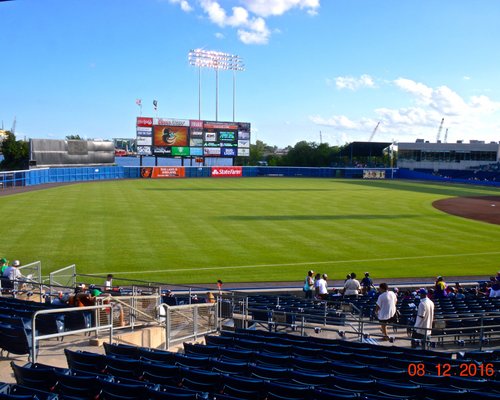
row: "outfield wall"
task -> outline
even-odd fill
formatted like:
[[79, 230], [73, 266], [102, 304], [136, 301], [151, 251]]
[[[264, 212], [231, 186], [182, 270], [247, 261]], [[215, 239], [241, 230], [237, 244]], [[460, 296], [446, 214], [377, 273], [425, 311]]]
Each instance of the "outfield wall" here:
[[479, 179], [465, 179], [453, 178], [445, 176], [446, 171], [439, 171], [438, 170], [439, 174], [434, 174], [430, 172], [416, 171], [402, 168], [398, 170], [398, 178], [403, 179], [418, 180], [438, 182], [442, 182], [458, 184], [462, 184], [477, 185], [495, 187], [500, 187], [500, 181], [485, 180]]
[[42, 184], [125, 179], [152, 178], [181, 178], [236, 177], [302, 177], [325, 178], [367, 179], [388, 179], [395, 178], [441, 182], [470, 184], [500, 187], [500, 181], [491, 181], [449, 178], [434, 174], [404, 169], [376, 168], [372, 169], [354, 168], [273, 167], [262, 167], [258, 166], [242, 167], [223, 166], [219, 167], [208, 166], [204, 167], [138, 167], [106, 166], [104, 167], [87, 167], [51, 168], [16, 171], [0, 172], [0, 189], [13, 187], [38, 185]]
[[244, 167], [222, 166], [189, 167], [175, 166], [140, 167], [106, 166], [86, 167], [49, 168], [15, 171], [0, 172], [0, 189], [13, 187], [38, 185], [42, 184], [123, 179], [152, 178], [175, 178], [240, 177], [257, 177], [261, 176], [280, 177], [349, 178], [360, 179], [364, 178], [389, 179], [398, 177], [398, 169], [329, 168], [289, 167], [264, 167], [256, 166]]

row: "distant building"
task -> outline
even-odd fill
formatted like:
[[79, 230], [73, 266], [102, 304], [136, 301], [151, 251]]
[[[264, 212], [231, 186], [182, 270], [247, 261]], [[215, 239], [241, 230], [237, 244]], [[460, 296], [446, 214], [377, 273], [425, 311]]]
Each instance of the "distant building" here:
[[495, 142], [489, 143], [482, 141], [472, 140], [468, 143], [456, 142], [458, 143], [431, 143], [418, 140], [414, 143], [398, 143], [398, 167], [412, 169], [431, 169], [435, 171], [444, 169], [451, 170], [465, 170], [475, 167], [498, 163], [500, 160], [500, 144]]

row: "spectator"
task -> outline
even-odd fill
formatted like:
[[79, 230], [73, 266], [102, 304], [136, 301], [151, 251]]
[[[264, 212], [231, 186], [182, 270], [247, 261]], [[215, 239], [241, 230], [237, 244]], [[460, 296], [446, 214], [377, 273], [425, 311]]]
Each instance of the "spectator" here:
[[322, 300], [327, 300], [328, 294], [328, 289], [327, 278], [328, 278], [327, 274], [323, 274], [321, 278], [318, 283], [318, 288], [319, 298]]
[[5, 271], [8, 267], [8, 260], [5, 258], [1, 258], [0, 261], [0, 265], [1, 269], [0, 276], [4, 276], [3, 275]]
[[314, 286], [314, 280], [313, 278], [314, 270], [309, 270], [304, 283], [303, 290], [305, 294], [305, 298], [308, 299], [312, 299], [313, 292]]
[[497, 276], [494, 283], [492, 285], [490, 290], [489, 297], [500, 297], [500, 277]]
[[6, 288], [14, 288], [16, 281], [18, 284], [20, 280], [24, 278], [24, 277], [18, 268], [20, 264], [19, 260], [13, 260], [12, 265], [7, 267], [4, 271], [4, 272], [2, 276], [4, 278], [3, 283], [3, 287]]
[[367, 294], [373, 285], [373, 282], [371, 278], [370, 277], [368, 272], [365, 272], [364, 278], [362, 279], [360, 283], [362, 288], [362, 294]]
[[213, 292], [207, 292], [207, 303], [215, 303], [216, 301], [216, 300], [213, 294], [211, 293]]
[[344, 285], [344, 296], [350, 297], [352, 296], [357, 297], [359, 293], [361, 286], [359, 282], [356, 278], [356, 275], [353, 271], [350, 275], [350, 279], [347, 280]]
[[428, 293], [426, 289], [422, 288], [418, 292], [420, 296], [420, 302], [418, 306], [417, 315], [414, 327], [416, 327], [412, 337], [418, 339], [422, 339], [430, 336], [432, 329], [433, 322], [434, 316], [434, 303], [427, 297]]
[[387, 332], [387, 323], [397, 323], [396, 310], [397, 298], [395, 293], [393, 291], [389, 291], [387, 283], [381, 283], [379, 286], [380, 294], [377, 300], [376, 305], [375, 312], [379, 321], [381, 324], [381, 329], [383, 336], [383, 340], [387, 341], [389, 338]]
[[222, 288], [223, 284], [222, 280], [218, 279], [220, 280], [217, 280], [217, 286], [219, 294], [220, 295], [222, 295]]
[[319, 282], [321, 279], [321, 275], [322, 274], [318, 273], [315, 275], [314, 282], [314, 294], [316, 298], [319, 298]]
[[446, 284], [442, 276], [438, 276], [436, 282], [435, 281], [434, 294], [434, 298], [437, 299], [446, 297]]
[[112, 274], [108, 274], [104, 283], [104, 290], [106, 291], [110, 291], [113, 289], [113, 285], [112, 283], [113, 279], [113, 275]]
[[459, 288], [456, 295], [455, 294], [455, 298], [458, 300], [462, 300], [465, 299], [465, 295], [463, 289], [461, 288]]

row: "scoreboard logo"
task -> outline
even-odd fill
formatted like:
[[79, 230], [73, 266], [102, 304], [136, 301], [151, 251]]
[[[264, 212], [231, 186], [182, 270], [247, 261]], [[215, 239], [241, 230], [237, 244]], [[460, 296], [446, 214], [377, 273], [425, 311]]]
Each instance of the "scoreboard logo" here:
[[211, 176], [214, 177], [242, 177], [242, 167], [212, 167], [211, 170]]
[[153, 125], [153, 120], [152, 118], [142, 117], [137, 117], [137, 121], [136, 126], [141, 127], [152, 127]]

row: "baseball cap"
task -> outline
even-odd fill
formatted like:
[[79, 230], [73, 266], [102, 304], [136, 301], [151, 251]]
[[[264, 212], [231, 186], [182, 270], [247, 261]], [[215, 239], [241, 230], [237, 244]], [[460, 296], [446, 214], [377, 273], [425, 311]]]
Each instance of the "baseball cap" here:
[[20, 265], [20, 261], [18, 260], [14, 260], [12, 263], [13, 266], [19, 266]]
[[102, 292], [98, 289], [94, 289], [91, 291], [91, 295], [94, 296], [99, 296]]
[[428, 293], [428, 292], [425, 288], [422, 288], [417, 292], [422, 295], [424, 294], [427, 295]]
[[5, 258], [1, 258], [0, 261], [0, 263], [8, 263], [8, 260]]

